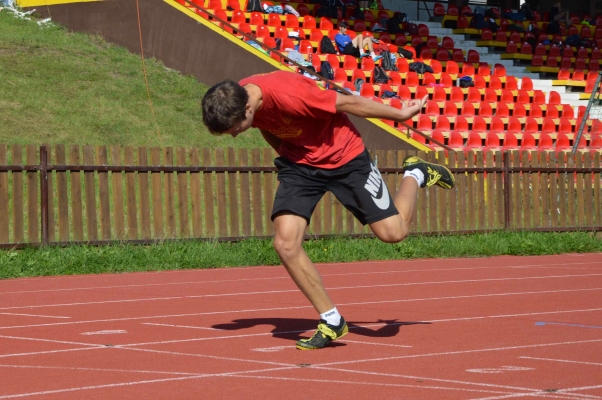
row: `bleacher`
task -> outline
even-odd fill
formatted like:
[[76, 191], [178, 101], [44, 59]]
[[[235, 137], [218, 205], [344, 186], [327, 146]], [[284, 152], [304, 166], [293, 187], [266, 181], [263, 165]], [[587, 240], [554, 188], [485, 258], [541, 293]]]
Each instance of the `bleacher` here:
[[[433, 11], [443, 22], [427, 22], [405, 23], [400, 27], [405, 33], [371, 32], [372, 25], [384, 18], [391, 18], [395, 13], [389, 10], [363, 10], [364, 20], [350, 19], [354, 11], [352, 7], [347, 7], [345, 16], [339, 8], [337, 19], [314, 16], [320, 5], [292, 2], [282, 3], [294, 7], [300, 15], [245, 12], [247, 0], [191, 0], [192, 5], [184, 0], [176, 0], [233, 35], [243, 36], [214, 17], [226, 21], [240, 31], [251, 35], [270, 49], [275, 49], [280, 41], [280, 52], [268, 52], [273, 59], [283, 62], [279, 53], [285, 55], [294, 48], [319, 72], [322, 61], [328, 62], [334, 70], [334, 82], [350, 91], [356, 91], [355, 83], [359, 78], [365, 82], [356, 94], [398, 108], [403, 107], [403, 101], [430, 96], [423, 113], [406, 122], [436, 140], [458, 150], [520, 150], [563, 151], [571, 148], [586, 111], [586, 105], [602, 59], [598, 44], [602, 45], [602, 17], [596, 18], [596, 26], [562, 26], [561, 35], [530, 35], [528, 28], [531, 23], [545, 33], [545, 16], [536, 15], [536, 21], [515, 22], [497, 18], [499, 29], [495, 34], [489, 29], [478, 30], [470, 26], [470, 8], [459, 9], [452, 5], [435, 4]], [[347, 34], [370, 36], [385, 44], [394, 55], [401, 47], [413, 53], [412, 60], [398, 57], [396, 61], [397, 71], [387, 71], [391, 79], [388, 84], [377, 84], [371, 81], [375, 64], [370, 57], [360, 59], [349, 55], [321, 54], [319, 43], [324, 35], [333, 40], [338, 31], [336, 27], [340, 20], [346, 20], [350, 26]], [[602, 151], [602, 123], [598, 120], [588, 120], [579, 145], [580, 151]], [[544, 44], [546, 40], [564, 40], [576, 31], [581, 37], [594, 39], [596, 46], [590, 49], [565, 47], [561, 53], [559, 46]], [[429, 65], [433, 71], [421, 74], [411, 71], [410, 65], [417, 61]], [[419, 134], [409, 133], [413, 139], [434, 149], [440, 148]], [[458, 79], [465, 76], [472, 77], [474, 87], [458, 87]], [[408, 129], [392, 121], [384, 120], [388, 126], [408, 134]], [[539, 74], [554, 73], [557, 80], [539, 80]], [[510, 31], [509, 27], [523, 24], [525, 32]], [[538, 43], [534, 51], [527, 40], [532, 36]], [[382, 98], [385, 91], [396, 93], [397, 98]], [[300, 40], [293, 40], [288, 36], [292, 31], [297, 32]], [[455, 21], [455, 28], [443, 28], [447, 21]], [[420, 54], [416, 55], [415, 47], [423, 43]], [[490, 53], [497, 47], [505, 54]], [[515, 65], [527, 61], [527, 66]], [[207, 9], [207, 13], [193, 5]], [[471, 35], [478, 40], [470, 41]]]

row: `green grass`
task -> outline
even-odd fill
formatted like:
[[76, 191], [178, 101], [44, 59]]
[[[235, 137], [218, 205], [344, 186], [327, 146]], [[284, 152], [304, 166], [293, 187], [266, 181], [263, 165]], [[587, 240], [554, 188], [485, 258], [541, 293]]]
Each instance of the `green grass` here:
[[[88, 274], [211, 268], [265, 265], [279, 265], [280, 261], [272, 247], [271, 240], [252, 239], [235, 243], [205, 242], [171, 242], [148, 246], [139, 246], [124, 244], [103, 247], [75, 246], [65, 248], [51, 247], [0, 251], [0, 278], [11, 278], [33, 276]], [[522, 232], [518, 233], [492, 233], [488, 234], [426, 237], [422, 236], [413, 236], [398, 244], [385, 244], [376, 239], [355, 239], [343, 238], [306, 241], [304, 247], [312, 260], [319, 263], [334, 262], [428, 258], [485, 257], [500, 255], [538, 255], [602, 251], [602, 241], [587, 233], [545, 233]]]
[[0, 11], [0, 144], [70, 144], [195, 147], [268, 147], [257, 130], [248, 131], [234, 140], [230, 137], [215, 137], [209, 134], [202, 122], [200, 100], [208, 88], [193, 77], [183, 75], [166, 67], [153, 58], [145, 60], [155, 119], [148, 101], [141, 58], [123, 48], [106, 42], [103, 37], [71, 32], [56, 24], [42, 29], [35, 22], [17, 19], [6, 11]]

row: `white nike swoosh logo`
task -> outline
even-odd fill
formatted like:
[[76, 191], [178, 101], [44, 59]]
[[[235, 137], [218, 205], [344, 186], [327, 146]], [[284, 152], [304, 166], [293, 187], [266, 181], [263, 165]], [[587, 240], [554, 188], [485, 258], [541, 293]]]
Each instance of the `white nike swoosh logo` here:
[[378, 207], [383, 210], [385, 210], [389, 207], [390, 203], [390, 198], [389, 194], [384, 185], [382, 181], [381, 182], [381, 197], [379, 198], [372, 196], [373, 200]]

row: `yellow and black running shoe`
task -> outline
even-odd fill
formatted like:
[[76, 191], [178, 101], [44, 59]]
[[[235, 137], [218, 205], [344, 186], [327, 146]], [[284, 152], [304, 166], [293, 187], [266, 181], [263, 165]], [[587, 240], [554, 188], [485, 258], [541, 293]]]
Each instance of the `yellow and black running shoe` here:
[[445, 189], [451, 189], [455, 183], [454, 177], [450, 170], [444, 166], [427, 162], [416, 156], [409, 156], [404, 159], [402, 166], [405, 171], [416, 169], [420, 169], [423, 173], [425, 178], [421, 187], [429, 187], [433, 185], [437, 185]]
[[296, 348], [302, 350], [314, 350], [323, 348], [330, 342], [339, 339], [348, 333], [348, 327], [344, 319], [341, 317], [340, 325], [336, 326], [327, 324], [326, 321], [321, 319], [319, 323], [316, 331], [312, 337], [308, 339], [300, 339], [296, 344]]

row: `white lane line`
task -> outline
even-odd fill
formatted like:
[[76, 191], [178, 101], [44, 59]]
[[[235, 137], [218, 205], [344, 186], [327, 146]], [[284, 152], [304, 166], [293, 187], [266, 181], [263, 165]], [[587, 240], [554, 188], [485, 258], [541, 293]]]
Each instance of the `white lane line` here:
[[368, 345], [386, 346], [389, 347], [410, 348], [414, 346], [406, 345], [391, 344], [385, 343], [371, 342], [361, 341], [342, 339], [341, 340], [342, 342], [347, 343], [363, 344]]
[[365, 359], [351, 360], [340, 362], [333, 362], [329, 363], [315, 364], [317, 366], [326, 366], [342, 364], [350, 364], [370, 362], [416, 358], [442, 356], [476, 353], [500, 351], [513, 350], [519, 349], [547, 347], [576, 344], [593, 343], [598, 343], [602, 342], [602, 339], [596, 339], [594, 340], [572, 341], [525, 345], [478, 349], [441, 352], [396, 356]]
[[[123, 345], [121, 346], [137, 346], [188, 342], [220, 339], [243, 338], [256, 336], [273, 335], [271, 336], [295, 333], [300, 333], [310, 331], [316, 328], [309, 328], [305, 330], [275, 332], [252, 334], [248, 334], [208, 337], [209, 338], [197, 338], [163, 341], [138, 343]], [[568, 310], [513, 314], [506, 314], [485, 316], [467, 317], [434, 320], [418, 321], [422, 323], [437, 322], [449, 322], [475, 320], [494, 318], [504, 318], [528, 316], [548, 314], [555, 314], [581, 312], [602, 311], [602, 308], [594, 309]], [[360, 325], [353, 325], [349, 326], [350, 330], [361, 328], [367, 328], [389, 326], [406, 325], [408, 322], [399, 322], [397, 323], [380, 323]], [[194, 326], [172, 325], [173, 327], [184, 328], [190, 328], [194, 329], [199, 328]], [[163, 324], [163, 326], [169, 326], [169, 324]], [[345, 339], [340, 340], [345, 341]]]
[[46, 354], [59, 353], [76, 351], [87, 350], [91, 350], [100, 349], [100, 347], [85, 347], [83, 348], [78, 348], [58, 350], [53, 350], [33, 352], [19, 353], [6, 354], [0, 355], [0, 358], [14, 357], [29, 356], [43, 355]]
[[204, 358], [228, 361], [244, 362], [248, 363], [259, 364], [273, 365], [283, 367], [288, 367], [292, 368], [297, 367], [297, 365], [289, 363], [276, 362], [248, 359], [208, 355], [204, 354], [188, 353], [169, 351], [138, 348], [132, 348], [124, 346], [115, 346], [114, 348], [118, 349], [152, 353], [163, 354]]
[[[226, 314], [272, 311], [301, 309], [314, 307], [310, 305], [308, 306], [301, 306], [281, 307], [258, 309], [235, 310], [195, 313], [175, 314], [140, 317], [131, 317], [95, 320], [91, 320], [38, 324], [34, 324], [0, 327], [0, 330], [6, 329], [25, 328], [47, 326], [57, 326], [104, 322], [126, 321], [178, 317]], [[517, 292], [477, 295], [451, 296], [444, 297], [424, 298], [393, 300], [382, 300], [367, 302], [339, 303], [338, 306], [363, 305], [390, 303], [396, 303], [420, 301], [444, 300], [502, 296], [529, 295], [576, 292], [602, 290], [602, 288], [588, 288], [586, 289], [574, 289], [528, 292]], [[586, 311], [595, 310], [600, 309], [589, 309]]]
[[557, 362], [566, 363], [570, 363], [588, 365], [602, 366], [602, 363], [589, 362], [572, 360], [555, 359], [547, 358], [533, 357], [525, 356], [521, 356], [518, 358], [526, 359]]
[[[474, 400], [499, 400], [512, 398], [527, 397], [531, 397], [554, 398], [575, 399], [574, 396], [567, 397], [565, 396], [561, 397], [556, 394], [557, 392], [540, 391], [538, 392], [533, 392], [519, 393], [507, 395], [488, 397], [482, 397], [471, 399]], [[580, 399], [581, 397], [577, 398]]]
[[315, 366], [311, 366], [318, 369], [329, 370], [351, 373], [369, 375], [417, 380], [428, 381], [432, 381], [446, 383], [466, 385], [479, 386], [501, 389], [525, 391], [540, 392], [540, 389], [536, 389], [503, 385], [467, 381], [463, 381], [450, 379], [445, 379], [428, 377], [396, 374], [353, 370], [341, 368]]
[[19, 337], [14, 336], [0, 335], [0, 338], [5, 338], [10, 339], [30, 341], [36, 341], [53, 343], [64, 344], [71, 344], [85, 346], [104, 348], [107, 346], [99, 344], [94, 344], [78, 342], [68, 341], [54, 340], [41, 338]]
[[182, 325], [169, 324], [151, 323], [141, 323], [141, 325], [155, 326], [168, 327], [184, 328], [189, 329], [207, 330], [212, 331], [219, 331], [223, 333], [224, 329], [219, 329], [207, 327], [194, 326]]
[[[322, 277], [345, 276], [390, 274], [420, 272], [438, 272], [468, 270], [487, 270], [511, 268], [516, 269], [540, 268], [543, 269], [572, 269], [564, 267], [568, 266], [587, 265], [591, 264], [602, 263], [602, 262], [574, 263], [540, 264], [499, 266], [491, 267], [485, 267], [481, 266], [477, 267], [441, 268], [430, 268], [422, 269], [400, 270], [359, 272], [321, 274]], [[178, 282], [118, 285], [70, 288], [63, 288], [4, 292], [0, 292], [0, 295], [7, 294], [17, 294], [50, 292], [108, 289], [117, 288], [151, 287], [160, 286], [209, 284], [233, 282], [256, 281], [286, 279], [290, 279], [288, 275], [260, 278], [253, 278], [214, 280]], [[256, 269], [261, 267], [252, 267]]]
[[32, 317], [47, 318], [67, 319], [69, 319], [72, 317], [62, 316], [54, 316], [42, 315], [34, 314], [14, 313], [10, 313], [2, 312], [0, 315], [22, 316]]
[[339, 384], [362, 385], [372, 386], [395, 387], [417, 388], [420, 389], [454, 391], [486, 393], [492, 393], [497, 394], [502, 393], [506, 393], [508, 392], [490, 390], [478, 389], [458, 388], [441, 386], [419, 385], [402, 384], [392, 383], [361, 382], [357, 381], [351, 381], [328, 379], [295, 378], [287, 377], [266, 376], [250, 375], [237, 375], [236, 378], [244, 378], [253, 379], [253, 378], [274, 380], [295, 381], [316, 383]]
[[[282, 290], [249, 292], [227, 293], [202, 295], [176, 296], [149, 298], [114, 300], [88, 302], [84, 302], [19, 306], [8, 307], [0, 308], [0, 310], [41, 308], [74, 306], [100, 304], [130, 303], [136, 302], [172, 300], [237, 296], [257, 295], [291, 293], [297, 293], [299, 289], [291, 289], [289, 290]], [[327, 287], [326, 289], [331, 291], [336, 290], [365, 289], [371, 288], [392, 287], [431, 285], [467, 283], [495, 282], [506, 281], [539, 280], [548, 279], [560, 279], [602, 276], [602, 273], [598, 274], [574, 274], [564, 275], [542, 276], [522, 277], [457, 280], [438, 281], [382, 284], [374, 285], [365, 285], [341, 287]]]
[[238, 374], [250, 373], [269, 372], [284, 369], [289, 369], [290, 367], [285, 368], [275, 368], [252, 371], [241, 371], [216, 374], [198, 374], [191, 376], [180, 377], [138, 381], [111, 384], [87, 386], [53, 390], [33, 392], [0, 396], [0, 399], [20, 398], [25, 397], [40, 395], [75, 392], [88, 390], [119, 387], [140, 385], [154, 383], [180, 381], [194, 379], [213, 377], [223, 377], [234, 376]]
[[169, 375], [194, 376], [198, 375], [198, 373], [180, 372], [158, 371], [150, 370], [137, 370], [121, 369], [99, 368], [70, 367], [48, 366], [22, 365], [0, 364], [0, 368], [34, 369], [48, 369], [59, 370], [82, 371], [108, 372], [131, 373], [163, 374]]

